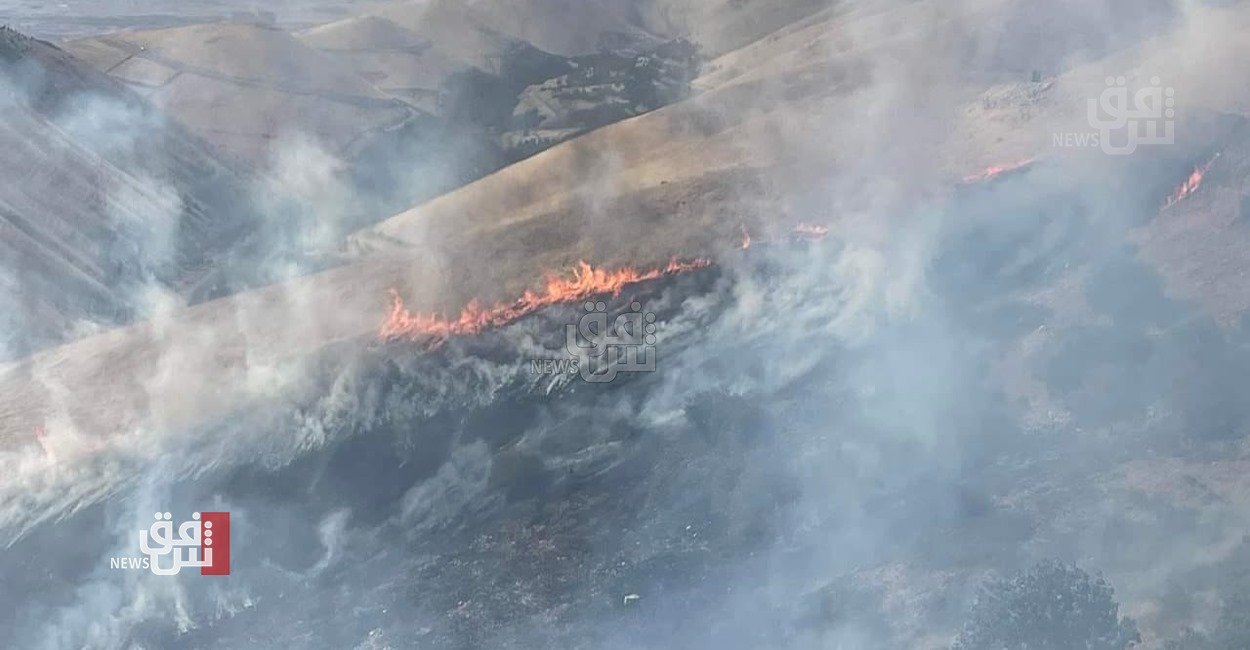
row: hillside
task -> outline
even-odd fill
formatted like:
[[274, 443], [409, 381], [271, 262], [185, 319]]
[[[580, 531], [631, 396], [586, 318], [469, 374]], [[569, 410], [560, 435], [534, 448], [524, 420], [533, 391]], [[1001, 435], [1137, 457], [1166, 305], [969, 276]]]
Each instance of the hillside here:
[[[801, 219], [846, 224], [851, 215], [829, 212], [811, 213], [810, 202], [827, 196], [826, 191], [805, 189], [814, 178], [849, 174], [839, 188], [863, 187], [864, 181], [886, 173], [879, 165], [896, 164], [891, 149], [867, 150], [872, 141], [856, 141], [854, 130], [829, 133], [843, 141], [828, 157], [813, 150], [809, 134], [832, 115], [845, 113], [866, 81], [857, 71], [878, 47], [913, 47], [904, 34], [895, 41], [833, 44], [835, 52], [782, 75], [754, 81], [749, 73], [684, 103], [616, 124], [553, 148], [355, 235], [349, 247], [356, 260], [347, 266], [258, 293], [196, 307], [180, 316], [214, 331], [213, 357], [245, 354], [246, 347], [261, 341], [268, 357], [300, 359], [329, 342], [369, 337], [381, 316], [387, 288], [398, 287], [418, 309], [453, 311], [474, 296], [488, 302], [516, 295], [548, 269], [566, 268], [579, 258], [610, 266], [628, 262], [641, 266], [661, 264], [672, 257], [718, 256], [736, 247], [743, 225], [763, 237], [781, 233]], [[998, 162], [1039, 154], [1044, 132], [1024, 141], [998, 139], [993, 128], [976, 130], [973, 136], [960, 136], [962, 120], [978, 120], [979, 94], [967, 88], [953, 94], [956, 138], [935, 144], [936, 169], [926, 172], [932, 192], [957, 184], [959, 179]], [[159, 358], [145, 354], [150, 324], [77, 344], [73, 351], [56, 352], [74, 359], [74, 383], [88, 381], [99, 368], [96, 356], [120, 344], [132, 350], [136, 376], [147, 375], [140, 360]], [[292, 337], [281, 314], [295, 296], [304, 305], [336, 304], [336, 316]], [[38, 424], [38, 399], [33, 394], [4, 409], [10, 441]], [[234, 328], [215, 329], [223, 315], [242, 310], [258, 329], [244, 337]], [[749, 112], [716, 110], [765, 89], [786, 102], [759, 101]], [[1045, 113], [1042, 105], [1029, 118], [1041, 128], [1062, 117]], [[49, 362], [37, 357], [23, 363], [14, 379]], [[871, 195], [848, 194], [838, 199], [842, 206], [872, 200]], [[826, 47], [796, 35], [796, 47]], [[102, 389], [126, 392], [124, 383], [115, 382]], [[106, 432], [116, 427], [99, 422], [89, 429]], [[84, 400], [83, 409], [113, 399]], [[584, 193], [589, 186], [597, 191], [591, 204]], [[491, 258], [489, 267], [465, 261]], [[117, 417], [104, 410], [89, 419]], [[195, 407], [196, 419], [213, 411]], [[854, 32], [852, 22], [837, 33]], [[908, 200], [925, 200], [929, 192]]]
[[[21, 537], [0, 568], [29, 598], [0, 617], [32, 638], [60, 625], [59, 647], [82, 647], [90, 634], [152, 647], [283, 647], [295, 642], [373, 650], [414, 642], [433, 647], [831, 647], [989, 650], [1010, 645], [1003, 620], [1071, 648], [1086, 620], [1110, 650], [1185, 650], [1167, 641], [1250, 631], [1239, 608], [1250, 577], [1250, 501], [1245, 498], [1250, 412], [1238, 380], [1249, 372], [1250, 88], [1225, 76], [1250, 62], [1250, 7], [1147, 5], [1124, 21], [1120, 0], [1095, 3], [1107, 20], [1094, 29], [1076, 3], [898, 0], [817, 6], [802, 0], [624, 4], [531, 0], [517, 4], [436, 1], [391, 6], [289, 35], [258, 25], [216, 25], [94, 39], [74, 46], [111, 76], [158, 81], [149, 92], [193, 131], [196, 112], [293, 114], [356, 156], [370, 181], [409, 186], [456, 160], [435, 149], [376, 151], [413, 127], [488, 149], [513, 121], [566, 139], [527, 158], [488, 170], [346, 237], [327, 269], [190, 306], [164, 304], [147, 319], [45, 349], [0, 368], [0, 541]], [[129, 187], [133, 220], [164, 206], [130, 166], [93, 158], [41, 112], [19, 104], [5, 141], [69, 175], [28, 179], [29, 196], [0, 193], [0, 210], [52, 215], [26, 244], [30, 220], [8, 219], [3, 243], [42, 275], [12, 286], [74, 286], [83, 300], [112, 298], [107, 251], [92, 244], [114, 216], [94, 187]], [[72, 549], [66, 566], [24, 561], [107, 525], [118, 546], [151, 518], [152, 499], [237, 513], [240, 569], [229, 583], [178, 583], [190, 595], [167, 608], [125, 609], [154, 594], [93, 566], [101, 549]], [[535, 370], [593, 319], [642, 311], [635, 323], [655, 324], [656, 367], [603, 383]], [[1133, 87], [1164, 79], [1175, 140], [1122, 156], [1070, 141], [1096, 128], [1087, 110], [1121, 74]], [[625, 104], [626, 73], [668, 38], [701, 29], [707, 55], [690, 97], [624, 112], [588, 131], [585, 113]], [[1021, 572], [1043, 558], [1088, 569], [1072, 594]], [[330, 120], [300, 111], [302, 98], [345, 112]], [[164, 94], [183, 75], [212, 96]], [[256, 159], [262, 128], [232, 132]], [[585, 55], [614, 32], [630, 47]], [[36, 290], [32, 314], [62, 308]], [[543, 19], [566, 12], [569, 34]], [[30, 175], [15, 156], [2, 171]], [[102, 88], [117, 81], [83, 69]]]
[[303, 44], [282, 29], [255, 23], [217, 23], [167, 29], [130, 32], [67, 43], [67, 50], [136, 89], [198, 135], [255, 164], [267, 164], [272, 141], [304, 134], [315, 137], [333, 151], [341, 151], [366, 134], [395, 126], [414, 116], [413, 110], [401, 102], [386, 96], [353, 70]]
[[[375, 14], [354, 16], [290, 34], [276, 26], [255, 21], [210, 23], [169, 29], [127, 32], [70, 42], [67, 48], [100, 70], [135, 89], [201, 137], [268, 172], [291, 158], [285, 153], [307, 140], [335, 160], [343, 174], [337, 179], [368, 199], [354, 202], [353, 213], [341, 222], [367, 224], [578, 134], [681, 98], [688, 90], [692, 57], [661, 54], [672, 46], [653, 36], [608, 38], [620, 50], [567, 57], [535, 47], [497, 8], [450, 2], [418, 2], [381, 5]], [[568, 33], [596, 35], [618, 25], [618, 12], [605, 5], [588, 5], [561, 18], [583, 17], [589, 24]], [[568, 6], [534, 6], [535, 15], [559, 14]], [[591, 49], [543, 41], [564, 52], [595, 51]]]
[[[0, 356], [18, 355], [63, 341], [91, 328], [127, 322], [145, 310], [149, 283], [188, 297], [212, 263], [253, 228], [253, 217], [245, 200], [247, 177], [234, 163], [179, 126], [169, 123], [143, 100], [52, 46], [5, 31], [5, 43], [21, 51], [0, 66], [3, 82], [15, 95], [4, 104], [3, 146], [6, 183], [0, 192], [3, 213], [5, 288], [2, 298], [9, 339], [0, 349]], [[110, 124], [111, 132], [104, 138], [95, 130], [101, 122]]]
[[684, 36], [702, 45], [706, 54], [713, 57], [729, 53], [774, 33], [828, 7], [830, 3], [825, 0], [802, 0], [786, 2], [768, 2], [761, 0], [699, 0], [692, 2], [673, 0], [654, 0], [644, 9], [643, 24], [658, 33]]
[[436, 0], [444, 5], [459, 4], [481, 24], [512, 39], [527, 42], [547, 52], [570, 57], [596, 53], [608, 45], [633, 42], [654, 43], [666, 35], [648, 32], [642, 22], [638, 3], [616, 2], [608, 0], [526, 0], [510, 3], [497, 3], [486, 0], [473, 0], [463, 3], [452, 3], [447, 0]]
[[433, 114], [439, 112], [443, 85], [452, 74], [465, 71], [470, 65], [454, 61], [434, 47], [429, 41], [389, 20], [374, 15], [349, 18], [313, 28], [297, 35], [301, 42], [343, 62], [361, 77], [370, 81], [381, 91], [400, 98], [426, 112]]

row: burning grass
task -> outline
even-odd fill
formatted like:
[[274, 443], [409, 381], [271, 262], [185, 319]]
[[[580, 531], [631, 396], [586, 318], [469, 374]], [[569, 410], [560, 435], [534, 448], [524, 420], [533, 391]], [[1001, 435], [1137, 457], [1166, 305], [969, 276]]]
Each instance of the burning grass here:
[[683, 261], [673, 259], [664, 267], [644, 270], [631, 267], [612, 269], [597, 268], [584, 261], [579, 262], [568, 274], [548, 273], [542, 290], [526, 292], [514, 302], [482, 307], [476, 300], [471, 302], [453, 319], [441, 315], [412, 313], [396, 290], [391, 291], [391, 306], [386, 319], [380, 328], [379, 337], [383, 342], [411, 341], [424, 343], [427, 347], [436, 348], [452, 336], [473, 334], [502, 327], [549, 306], [579, 302], [601, 295], [617, 295], [628, 286], [709, 267], [712, 263], [706, 259]]
[[1188, 178], [1170, 195], [1167, 198], [1164, 205], [1164, 209], [1169, 208], [1184, 200], [1194, 194], [1201, 186], [1205, 176], [1215, 162], [1219, 157], [1218, 152], [1213, 158], [1203, 165], [1196, 166]]
[[[541, 291], [527, 291], [515, 301], [484, 307], [476, 300], [470, 302], [457, 316], [450, 318], [437, 314], [414, 313], [408, 309], [397, 290], [390, 290], [390, 308], [378, 334], [380, 340], [387, 343], [403, 341], [421, 342], [429, 349], [437, 348], [450, 337], [470, 335], [505, 326], [549, 306], [576, 303], [598, 296], [607, 295], [615, 296], [629, 286], [710, 267], [712, 262], [705, 258], [683, 261], [673, 258], [664, 268], [640, 269], [629, 266], [617, 269], [602, 269], [581, 261], [566, 274], [548, 273]], [[787, 240], [820, 240], [827, 236], [829, 230], [826, 226], [802, 223], [792, 230]], [[741, 248], [746, 249], [752, 245], [751, 236], [743, 225]]]

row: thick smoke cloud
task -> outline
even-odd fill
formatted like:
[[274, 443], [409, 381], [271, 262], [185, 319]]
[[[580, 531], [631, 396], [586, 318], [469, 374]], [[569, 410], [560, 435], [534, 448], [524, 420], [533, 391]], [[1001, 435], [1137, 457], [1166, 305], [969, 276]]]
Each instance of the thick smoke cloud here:
[[[1165, 296], [1158, 278], [1126, 243], [1128, 231], [1149, 219], [1172, 179], [1123, 161], [1060, 156], [981, 188], [954, 190], [940, 159], [967, 100], [959, 83], [970, 59], [988, 76], [1011, 79], [1096, 58], [1148, 37], [1195, 38], [1190, 20], [1177, 7], [1126, 8], [1104, 3], [1084, 21], [1068, 6], [1014, 5], [991, 21], [970, 3], [916, 12], [932, 28], [860, 55], [868, 80], [831, 105], [814, 132], [784, 122], [759, 135], [791, 143], [827, 179], [815, 190], [778, 177], [804, 218], [834, 222], [831, 236], [819, 244], [758, 246], [707, 271], [644, 290], [647, 309], [661, 315], [659, 372], [598, 387], [529, 373], [528, 359], [559, 354], [563, 329], [579, 312], [565, 307], [427, 354], [397, 347], [267, 367], [259, 349], [245, 389], [267, 399], [208, 430], [171, 435], [158, 427], [171, 404], [153, 405], [150, 424], [101, 453], [72, 456], [90, 440], [57, 441], [66, 461], [49, 468], [37, 449], [23, 451], [0, 499], [0, 523], [23, 534], [0, 560], [0, 570], [26, 599], [0, 620], [23, 648], [313, 647], [631, 647], [939, 648], [947, 645], [981, 579], [1052, 557], [1108, 573], [1127, 609], [1162, 636], [1184, 622], [1151, 611], [1173, 589], [1236, 546], [1247, 515], [1234, 501], [1186, 513], [1125, 487], [1150, 479], [1152, 454], [1209, 454], [1249, 414], [1220, 387], [1244, 370], [1241, 328], [1220, 329], [1196, 306]], [[236, 521], [237, 575], [220, 582], [109, 570], [101, 557], [132, 555], [135, 533], [159, 510], [228, 509]], [[358, 197], [339, 181], [338, 162], [306, 139], [278, 149], [272, 187], [313, 202], [261, 202], [279, 241], [316, 249], [333, 246], [336, 224]], [[150, 300], [163, 371], [147, 381], [194, 387], [193, 352], [213, 345], [212, 328], [186, 330], [160, 300]], [[617, 161], [606, 151], [577, 192], [589, 229], [604, 227], [597, 200]], [[115, 120], [100, 108], [65, 120], [75, 134]], [[309, 271], [285, 254], [264, 259], [275, 278]], [[291, 295], [293, 327], [326, 309]], [[763, 96], [718, 110], [761, 114], [779, 98]], [[867, 44], [876, 34], [842, 29], [835, 36]], [[152, 259], [169, 252], [155, 231]], [[1211, 614], [1182, 594], [1198, 620]], [[837, 153], [811, 143], [837, 142]]]

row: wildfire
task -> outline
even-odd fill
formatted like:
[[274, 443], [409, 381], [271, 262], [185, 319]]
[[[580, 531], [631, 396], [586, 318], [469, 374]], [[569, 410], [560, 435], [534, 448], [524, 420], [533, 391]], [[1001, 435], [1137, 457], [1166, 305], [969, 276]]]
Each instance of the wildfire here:
[[403, 340], [421, 341], [431, 348], [436, 348], [451, 336], [472, 334], [506, 325], [546, 307], [558, 304], [578, 302], [600, 295], [618, 295], [622, 290], [631, 285], [708, 267], [712, 263], [704, 258], [682, 262], [674, 258], [665, 267], [647, 270], [640, 270], [629, 267], [611, 270], [594, 267], [582, 260], [567, 276], [550, 274], [546, 277], [544, 289], [538, 292], [527, 291], [516, 301], [483, 308], [476, 300], [469, 303], [456, 318], [449, 319], [440, 315], [414, 314], [407, 309], [397, 291], [390, 290], [391, 306], [386, 319], [380, 328], [379, 339], [388, 342]]
[[794, 228], [793, 233], [796, 237], [810, 239], [822, 239], [828, 234], [829, 230], [826, 226], [802, 223]]
[[992, 166], [979, 173], [964, 177], [962, 181], [966, 184], [978, 183], [987, 181], [1006, 173], [1026, 168], [1035, 162], [1036, 158], [1029, 158], [1013, 163]]
[[1218, 152], [1213, 158], [1204, 165], [1196, 166], [1190, 175], [1166, 200], [1164, 207], [1166, 209], [1171, 207], [1195, 193], [1201, 185], [1205, 175], [1215, 161], [1219, 156]]
[[[549, 306], [579, 302], [601, 295], [619, 295], [627, 286], [712, 266], [707, 258], [682, 261], [674, 258], [664, 267], [645, 270], [628, 267], [613, 270], [594, 267], [582, 260], [567, 274], [548, 273], [541, 291], [527, 291], [515, 301], [484, 307], [476, 300], [472, 301], [454, 318], [436, 314], [412, 313], [396, 290], [390, 290], [390, 308], [377, 336], [386, 343], [404, 340], [424, 343], [428, 349], [438, 348], [450, 337], [476, 334], [486, 330], [500, 328]], [[830, 230], [825, 226], [801, 223], [792, 230], [789, 239], [822, 240]], [[741, 249], [752, 247], [753, 240], [745, 224], [741, 224]]]

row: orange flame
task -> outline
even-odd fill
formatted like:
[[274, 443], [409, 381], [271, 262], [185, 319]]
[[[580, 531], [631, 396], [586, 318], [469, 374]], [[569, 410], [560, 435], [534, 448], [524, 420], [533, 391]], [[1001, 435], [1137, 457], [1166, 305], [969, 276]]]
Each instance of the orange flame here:
[[1196, 166], [1190, 175], [1166, 200], [1164, 208], [1170, 208], [1195, 193], [1200, 187], [1205, 175], [1215, 161], [1219, 156], [1218, 152], [1213, 158], [1204, 165]]
[[793, 229], [793, 233], [796, 237], [811, 239], [822, 239], [828, 234], [829, 230], [826, 226], [805, 223], [801, 223]]
[[597, 295], [618, 295], [627, 286], [708, 267], [712, 263], [704, 258], [683, 262], [674, 258], [665, 267], [642, 271], [629, 267], [613, 270], [596, 268], [581, 260], [566, 278], [552, 273], [546, 277], [544, 289], [540, 292], [528, 291], [512, 303], [502, 303], [485, 309], [474, 299], [453, 320], [437, 315], [414, 314], [407, 309], [397, 290], [390, 290], [391, 305], [388, 315], [379, 332], [379, 338], [386, 342], [403, 340], [424, 341], [429, 348], [436, 348], [451, 336], [472, 334], [506, 325], [548, 306], [582, 301]]
[[1006, 173], [1022, 169], [1030, 165], [1035, 162], [1036, 158], [1029, 158], [1013, 163], [991, 166], [979, 173], [963, 177], [963, 183], [968, 184], [984, 182]]

